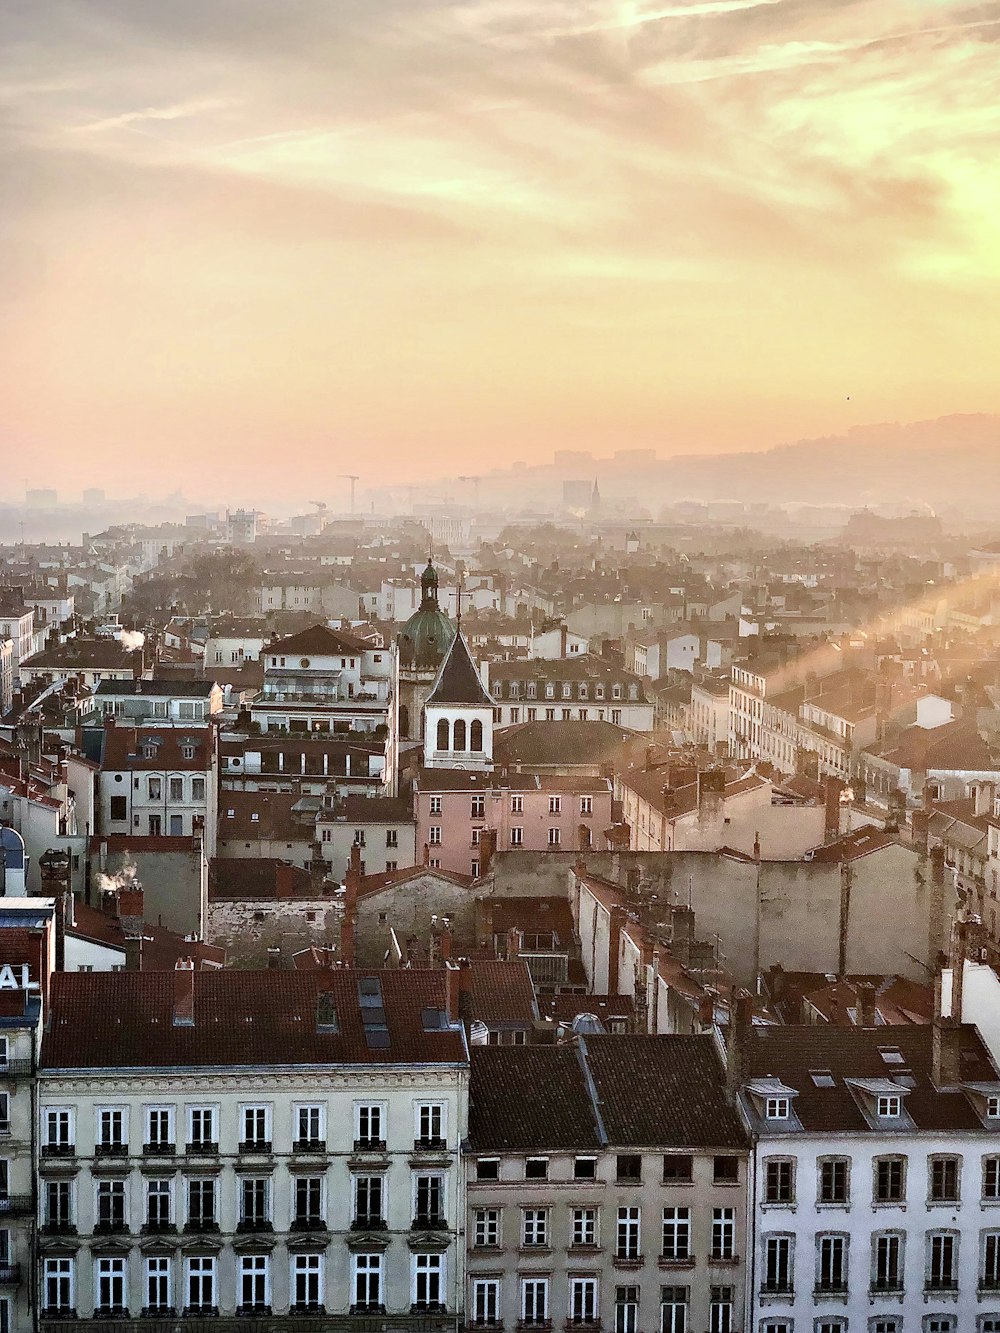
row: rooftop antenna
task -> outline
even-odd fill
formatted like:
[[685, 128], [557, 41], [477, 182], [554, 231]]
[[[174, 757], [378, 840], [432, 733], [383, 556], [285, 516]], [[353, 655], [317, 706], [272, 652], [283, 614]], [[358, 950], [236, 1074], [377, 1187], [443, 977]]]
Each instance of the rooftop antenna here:
[[462, 608], [461, 603], [464, 579], [464, 573], [460, 574], [456, 592], [457, 603], [456, 608], [456, 618], [457, 628], [460, 633], [461, 626]]

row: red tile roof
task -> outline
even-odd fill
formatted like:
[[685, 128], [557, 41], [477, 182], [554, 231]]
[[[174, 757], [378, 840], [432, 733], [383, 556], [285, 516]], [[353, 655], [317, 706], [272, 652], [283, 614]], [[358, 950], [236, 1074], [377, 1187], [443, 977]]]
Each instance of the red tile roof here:
[[505, 961], [480, 959], [471, 961], [468, 968], [468, 1007], [463, 1016], [472, 1021], [478, 1020], [491, 1027], [516, 1026], [530, 1028], [537, 1015], [533, 986], [526, 962], [519, 958]]
[[[120, 771], [153, 770], [158, 771], [170, 770], [204, 772], [210, 767], [214, 748], [215, 733], [213, 727], [197, 726], [163, 726], [133, 727], [115, 725], [105, 728], [103, 770]], [[147, 758], [143, 753], [143, 745], [153, 745], [154, 754]], [[194, 745], [193, 758], [184, 757], [183, 748]]]
[[[269, 970], [255, 971], [204, 971], [185, 974], [193, 987], [193, 1025], [174, 1025], [174, 986], [184, 973], [62, 973], [53, 978], [49, 1023], [42, 1045], [40, 1068], [132, 1069], [188, 1067], [263, 1067], [328, 1064], [460, 1063], [468, 1059], [461, 1027], [425, 1030], [424, 1010], [446, 1010], [446, 974], [439, 970], [370, 971], [346, 969], [305, 971]], [[368, 1045], [357, 988], [362, 977], [380, 978], [388, 1046]], [[317, 997], [327, 994], [337, 1016], [333, 1031], [317, 1025]]]

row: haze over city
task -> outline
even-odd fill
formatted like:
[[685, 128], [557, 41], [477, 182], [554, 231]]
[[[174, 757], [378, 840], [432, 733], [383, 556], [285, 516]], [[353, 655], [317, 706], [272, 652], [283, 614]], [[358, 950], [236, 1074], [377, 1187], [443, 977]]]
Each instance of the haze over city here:
[[875, 423], [1000, 410], [996, 360], [999, 87], [998, 6], [911, 0], [704, 0], [663, 4], [594, 0], [538, 5], [519, 0], [299, 3], [91, 0], [86, 3], [8, 4], [0, 17], [4, 53], [0, 339], [3, 381], [2, 444], [30, 485], [87, 486], [96, 469], [119, 494], [159, 487], [168, 465], [195, 492], [199, 473], [266, 471], [269, 495], [301, 495], [284, 463], [292, 459], [326, 487], [362, 459], [402, 482], [549, 458], [554, 449], [656, 448], [661, 455], [759, 449]]

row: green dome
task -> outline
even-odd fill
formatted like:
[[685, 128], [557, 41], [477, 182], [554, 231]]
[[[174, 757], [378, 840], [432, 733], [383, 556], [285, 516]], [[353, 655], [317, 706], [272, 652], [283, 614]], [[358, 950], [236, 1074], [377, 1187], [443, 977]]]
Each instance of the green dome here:
[[403, 626], [397, 638], [400, 664], [403, 668], [434, 669], [438, 667], [455, 637], [456, 627], [440, 608], [437, 598], [438, 574], [430, 562], [421, 577], [422, 599], [419, 607]]

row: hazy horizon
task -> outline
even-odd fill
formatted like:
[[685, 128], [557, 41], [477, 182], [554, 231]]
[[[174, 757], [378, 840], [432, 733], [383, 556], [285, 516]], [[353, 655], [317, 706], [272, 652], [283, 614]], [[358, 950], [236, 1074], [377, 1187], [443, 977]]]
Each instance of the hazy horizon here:
[[1000, 101], [998, 5], [844, 0], [555, 0], [543, 6], [512, 0], [263, 3], [258, 1], [59, 0], [46, 6], [11, 3], [0, 16], [4, 251], [0, 272], [1, 453], [16, 460], [5, 487], [130, 490], [332, 495], [350, 471], [379, 486], [548, 461], [555, 450], [653, 448], [661, 455], [758, 451], [878, 423], [1000, 411], [996, 373]]

